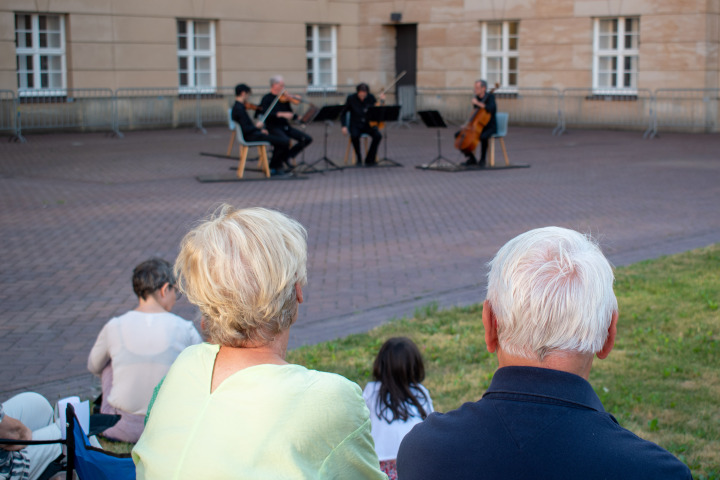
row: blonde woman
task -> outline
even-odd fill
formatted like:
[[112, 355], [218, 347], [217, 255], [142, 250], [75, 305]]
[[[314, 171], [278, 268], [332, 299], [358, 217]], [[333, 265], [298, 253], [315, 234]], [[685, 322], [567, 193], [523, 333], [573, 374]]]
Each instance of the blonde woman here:
[[202, 311], [204, 333], [210, 342], [186, 349], [171, 368], [151, 408], [146, 429], [133, 451], [138, 478], [233, 478], [258, 479], [301, 478], [384, 479], [372, 442], [369, 416], [359, 386], [338, 375], [310, 370], [298, 365], [288, 364], [285, 359], [290, 327], [296, 320], [306, 281], [306, 231], [298, 222], [278, 212], [260, 208], [237, 210], [225, 204], [211, 217], [185, 236], [175, 268], [181, 290]]

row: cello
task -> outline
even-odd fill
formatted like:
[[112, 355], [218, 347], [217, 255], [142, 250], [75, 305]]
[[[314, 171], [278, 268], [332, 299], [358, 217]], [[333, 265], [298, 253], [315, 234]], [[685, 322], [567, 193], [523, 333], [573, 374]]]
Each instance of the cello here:
[[[483, 128], [490, 122], [492, 115], [484, 108], [476, 107], [471, 117], [463, 126], [455, 139], [455, 148], [466, 154], [472, 154], [477, 148]], [[486, 96], [492, 93], [499, 88], [499, 83], [496, 83], [493, 89], [488, 92]]]

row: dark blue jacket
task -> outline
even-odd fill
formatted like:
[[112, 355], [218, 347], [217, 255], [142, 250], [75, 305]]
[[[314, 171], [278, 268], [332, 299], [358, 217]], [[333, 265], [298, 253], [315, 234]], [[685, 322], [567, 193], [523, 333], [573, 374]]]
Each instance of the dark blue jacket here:
[[530, 480], [550, 479], [607, 480], [629, 479], [636, 480], [691, 479], [689, 468], [667, 451], [621, 427], [612, 415], [605, 412], [600, 400], [586, 380], [573, 374], [549, 369], [525, 367], [504, 367], [496, 372], [489, 388], [480, 401], [466, 404], [446, 414], [432, 414], [405, 437], [400, 447], [397, 462], [399, 480], [479, 479]]

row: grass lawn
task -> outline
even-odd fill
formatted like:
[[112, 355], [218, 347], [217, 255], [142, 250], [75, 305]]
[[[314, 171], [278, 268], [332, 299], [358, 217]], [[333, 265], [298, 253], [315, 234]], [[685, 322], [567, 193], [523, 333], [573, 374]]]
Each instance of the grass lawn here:
[[[720, 299], [720, 244], [705, 248], [616, 269], [616, 290], [620, 313], [616, 346], [607, 360], [595, 361], [590, 380], [605, 407], [623, 426], [671, 451], [690, 467], [696, 479], [720, 479]], [[442, 412], [454, 409], [465, 402], [478, 400], [486, 389], [497, 366], [495, 358], [485, 348], [480, 305], [441, 311], [431, 305], [415, 312], [414, 318], [395, 320], [370, 332], [291, 351], [287, 360], [315, 369], [338, 373], [364, 386], [370, 379], [372, 362], [380, 346], [388, 337], [401, 335], [411, 337], [421, 349], [425, 360], [427, 377], [424, 383], [431, 393], [436, 409]]]
[[[616, 272], [616, 293], [619, 303], [620, 315], [615, 349], [605, 361], [595, 361], [590, 380], [606, 408], [623, 426], [671, 451], [690, 467], [696, 480], [720, 479], [720, 272], [720, 244], [684, 253], [619, 268]], [[370, 379], [372, 361], [381, 344], [391, 336], [409, 336], [419, 345], [425, 359], [427, 377], [424, 383], [431, 393], [436, 410], [443, 412], [456, 408], [465, 402], [478, 400], [486, 389], [497, 366], [495, 358], [485, 350], [480, 305], [441, 311], [431, 305], [415, 312], [413, 317], [393, 321], [369, 332], [291, 351], [287, 360], [314, 369], [338, 373], [364, 386]], [[130, 451], [131, 444], [109, 444], [114, 451]]]

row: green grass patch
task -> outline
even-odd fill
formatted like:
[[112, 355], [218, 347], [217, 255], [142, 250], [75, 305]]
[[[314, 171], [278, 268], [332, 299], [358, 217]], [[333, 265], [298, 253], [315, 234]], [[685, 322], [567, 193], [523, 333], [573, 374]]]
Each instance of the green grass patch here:
[[[616, 293], [619, 303], [620, 315], [615, 349], [605, 361], [595, 361], [590, 380], [606, 408], [623, 426], [671, 451], [690, 467], [696, 479], [720, 479], [720, 326], [720, 244], [616, 269]], [[391, 336], [408, 336], [418, 344], [425, 358], [427, 377], [424, 384], [430, 390], [437, 411], [453, 410], [465, 402], [478, 400], [486, 389], [497, 366], [495, 358], [485, 348], [480, 305], [440, 311], [435, 304], [416, 311], [413, 317], [395, 320], [369, 332], [294, 350], [288, 353], [288, 361], [314, 369], [338, 373], [364, 386], [370, 380], [372, 362], [381, 344]]]

